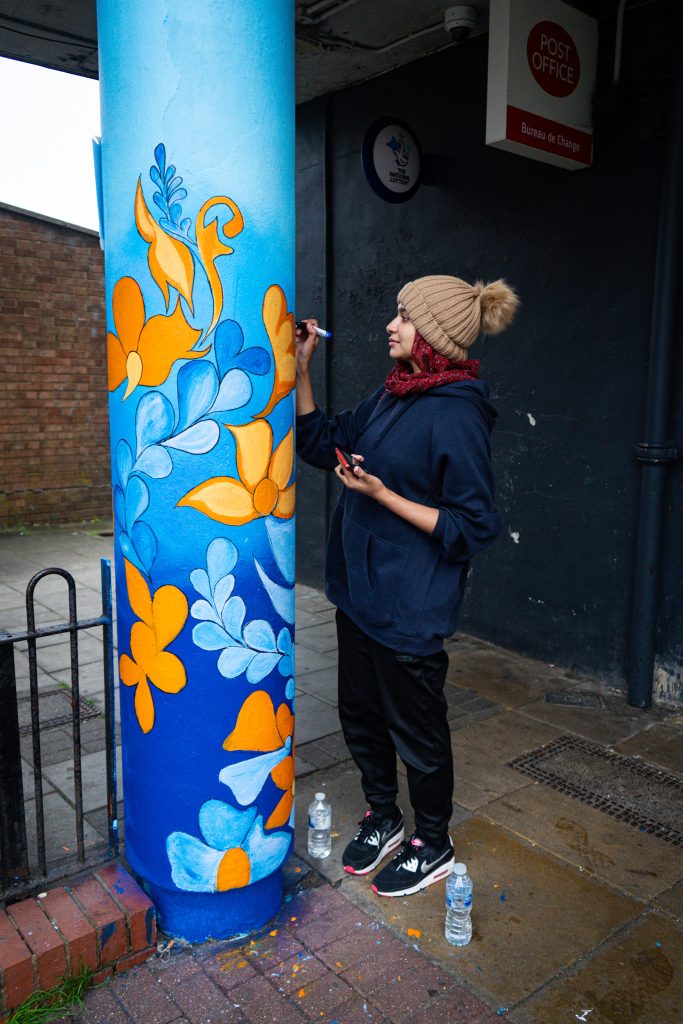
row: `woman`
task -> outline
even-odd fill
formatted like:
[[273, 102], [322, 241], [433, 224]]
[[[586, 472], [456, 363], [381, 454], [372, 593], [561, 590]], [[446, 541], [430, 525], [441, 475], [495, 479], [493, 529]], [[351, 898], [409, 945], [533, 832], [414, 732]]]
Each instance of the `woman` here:
[[[507, 327], [519, 305], [516, 295], [502, 280], [473, 286], [453, 276], [429, 276], [407, 283], [399, 293], [397, 316], [388, 324], [389, 356], [395, 362], [383, 386], [354, 409], [328, 419], [315, 405], [309, 369], [318, 340], [313, 319], [297, 332], [297, 450], [306, 463], [334, 471], [344, 486], [331, 523], [326, 563], [326, 595], [336, 606], [339, 659], [339, 715], [347, 746], [359, 770], [368, 808], [358, 831], [343, 853], [343, 864], [350, 873], [367, 874], [403, 842], [401, 850], [374, 879], [373, 889], [381, 896], [409, 895], [449, 875], [455, 860], [448, 829], [452, 809], [453, 769], [444, 685], [449, 660], [442, 643], [455, 630], [471, 557], [496, 539], [501, 524], [494, 503], [489, 438], [496, 413], [488, 400], [488, 385], [478, 380], [479, 362], [468, 359], [468, 350], [480, 333], [495, 334]], [[405, 843], [403, 816], [397, 805], [396, 752], [405, 763], [416, 833]], [[354, 455], [354, 468], [343, 469], [334, 453], [336, 447]]]

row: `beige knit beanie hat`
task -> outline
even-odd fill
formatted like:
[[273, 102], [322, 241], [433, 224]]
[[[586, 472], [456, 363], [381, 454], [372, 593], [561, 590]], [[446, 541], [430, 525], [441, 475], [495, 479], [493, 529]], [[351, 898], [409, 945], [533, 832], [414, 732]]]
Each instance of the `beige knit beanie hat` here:
[[491, 335], [501, 332], [512, 320], [520, 304], [516, 292], [501, 279], [485, 284], [478, 282], [472, 285], [458, 278], [444, 275], [434, 275], [420, 278], [407, 283], [398, 294], [398, 302], [403, 305], [420, 335], [438, 352], [455, 362], [468, 359], [468, 350], [481, 332]]

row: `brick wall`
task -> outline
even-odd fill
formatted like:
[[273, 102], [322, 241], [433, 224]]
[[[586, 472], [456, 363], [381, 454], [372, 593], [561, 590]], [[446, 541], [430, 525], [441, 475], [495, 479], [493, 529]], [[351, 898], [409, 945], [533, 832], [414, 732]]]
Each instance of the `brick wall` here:
[[109, 464], [103, 257], [95, 234], [0, 206], [0, 526], [74, 521], [112, 513]]

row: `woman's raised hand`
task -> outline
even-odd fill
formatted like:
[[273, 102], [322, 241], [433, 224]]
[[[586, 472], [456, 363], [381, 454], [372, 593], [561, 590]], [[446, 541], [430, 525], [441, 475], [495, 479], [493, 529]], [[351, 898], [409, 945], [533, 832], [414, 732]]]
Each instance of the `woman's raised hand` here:
[[363, 493], [377, 501], [386, 489], [381, 479], [364, 471], [357, 463], [363, 461], [363, 456], [354, 454], [352, 457], [356, 463], [351, 471], [343, 469], [341, 465], [337, 465], [334, 471], [346, 488]]
[[305, 333], [297, 327], [295, 329], [295, 347], [297, 362], [297, 369], [299, 373], [304, 373], [308, 372], [309, 366], [316, 348], [320, 340], [315, 331], [318, 321], [314, 319], [309, 318], [301, 321], [301, 323], [305, 324], [307, 329]]

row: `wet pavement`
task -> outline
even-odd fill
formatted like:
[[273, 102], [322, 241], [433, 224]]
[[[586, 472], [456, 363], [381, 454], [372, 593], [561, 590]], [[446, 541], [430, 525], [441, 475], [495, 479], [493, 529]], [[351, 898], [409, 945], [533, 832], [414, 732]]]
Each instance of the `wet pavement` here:
[[[89, 993], [78, 1021], [212, 1024], [216, 1022], [360, 1021], [546, 1024], [673, 1024], [680, 1021], [683, 1002], [683, 848], [511, 767], [511, 761], [568, 735], [649, 769], [654, 789], [667, 784], [674, 793], [683, 779], [683, 709], [638, 711], [605, 685], [464, 636], [451, 643], [447, 691], [456, 775], [455, 807], [450, 829], [458, 858], [467, 861], [474, 881], [473, 941], [457, 950], [444, 942], [444, 883], [402, 900], [379, 899], [370, 890], [371, 880], [348, 876], [340, 866], [341, 848], [364, 810], [357, 771], [346, 753], [336, 713], [336, 642], [332, 608], [318, 590], [297, 588], [297, 842], [287, 869], [287, 897], [279, 916], [262, 933], [235, 944], [208, 944], [190, 949], [177, 942], [146, 964]], [[111, 555], [110, 526], [97, 524], [0, 535], [0, 627], [16, 630], [24, 627], [23, 590], [32, 573], [50, 563], [71, 570], [77, 581], [80, 617], [100, 614], [98, 557]], [[45, 794], [53, 857], [58, 859], [70, 845], [70, 730], [64, 726], [43, 731]], [[88, 758], [86, 808], [89, 842], [101, 844], [107, 828], [101, 761], [104, 744], [103, 719], [84, 721], [84, 750]], [[326, 791], [334, 809], [333, 852], [324, 862], [311, 859], [306, 852], [305, 809], [314, 791]], [[56, 637], [39, 646], [40, 688], [44, 693], [68, 682], [68, 647]], [[94, 629], [83, 646], [82, 691], [97, 710], [102, 710], [101, 640]], [[44, 579], [36, 591], [39, 625], [64, 618], [66, 608], [63, 586]], [[598, 695], [602, 707], [547, 703], [545, 692], [569, 696]], [[19, 696], [28, 692], [26, 646], [17, 655]], [[24, 740], [28, 821], [35, 820], [30, 789], [30, 744]], [[400, 767], [401, 804], [410, 819], [405, 775]]]

